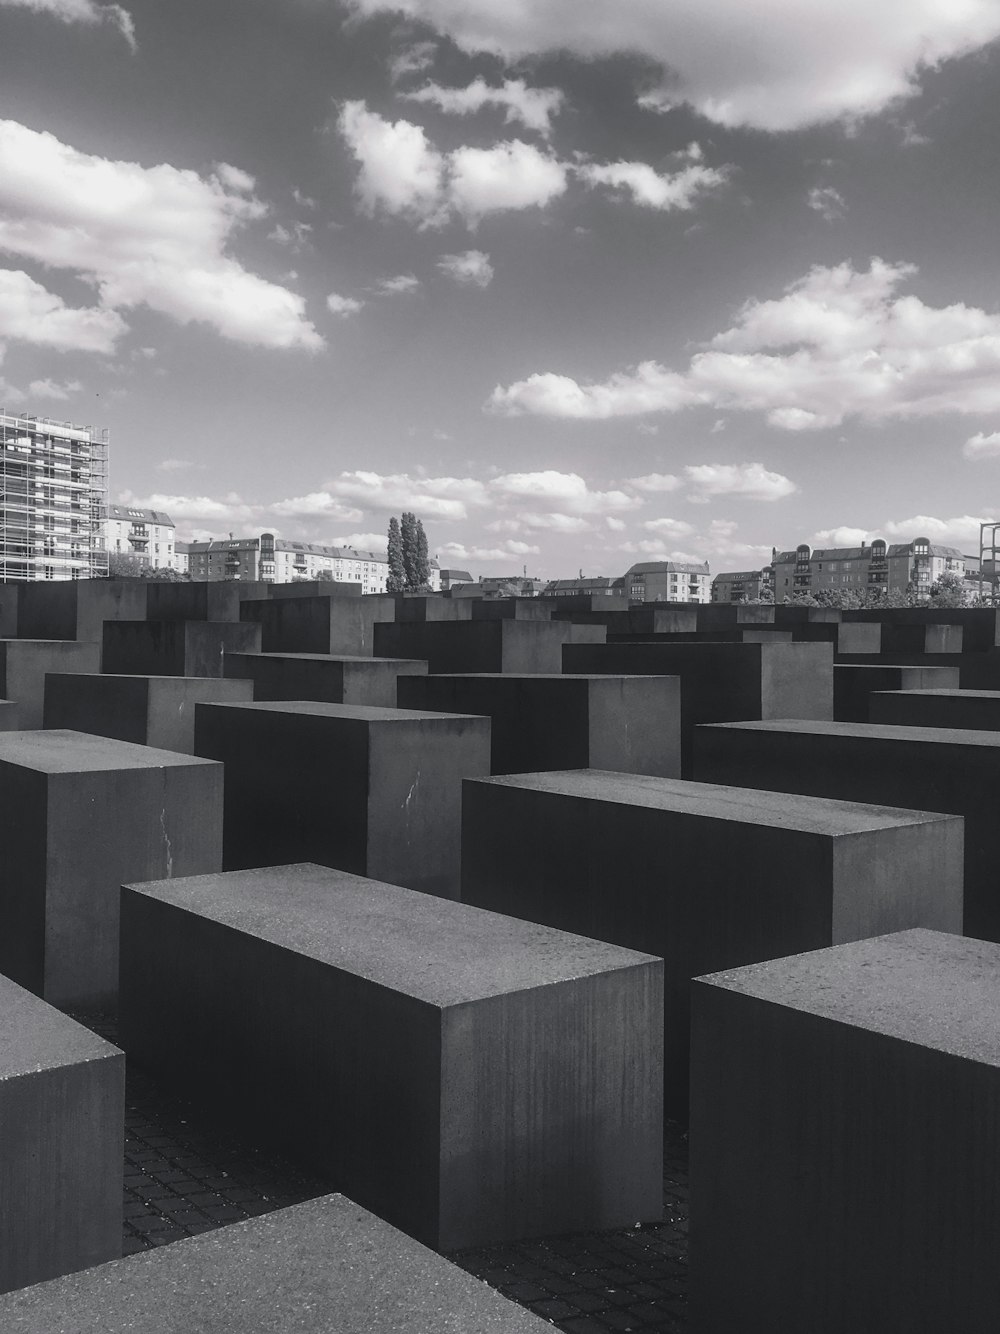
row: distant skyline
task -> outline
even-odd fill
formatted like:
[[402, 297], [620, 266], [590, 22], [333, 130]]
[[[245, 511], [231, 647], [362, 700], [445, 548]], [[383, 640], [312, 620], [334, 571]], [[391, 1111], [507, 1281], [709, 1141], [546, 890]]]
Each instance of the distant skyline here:
[[699, 0], [698, 5], [632, 0], [184, 0], [0, 0], [0, 405], [111, 429], [111, 501], [168, 511], [184, 539], [271, 530], [289, 539], [383, 548], [389, 514], [415, 511], [442, 566], [553, 577], [619, 573], [637, 560], [711, 561], [713, 572], [761, 566], [777, 548], [928, 538], [975, 553], [980, 519], [1000, 518], [1000, 268], [998, 257], [1000, 0]]

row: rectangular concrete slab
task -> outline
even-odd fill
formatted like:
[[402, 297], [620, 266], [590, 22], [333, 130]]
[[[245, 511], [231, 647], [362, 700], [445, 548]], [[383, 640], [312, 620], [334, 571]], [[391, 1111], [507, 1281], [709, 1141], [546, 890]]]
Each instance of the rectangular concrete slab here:
[[255, 699], [261, 701], [306, 700], [385, 707], [396, 707], [396, 683], [399, 676], [427, 675], [426, 661], [305, 653], [267, 653], [262, 654], [227, 654], [224, 661], [225, 675], [230, 678], [242, 678], [252, 681]]
[[527, 774], [465, 783], [463, 796], [462, 901], [662, 956], [665, 960], [665, 1095], [668, 1115], [687, 1118], [689, 980], [698, 973], [916, 925], [959, 931], [962, 923], [963, 828], [961, 819], [915, 811], [669, 779], [591, 771]]
[[42, 727], [44, 714], [44, 687], [46, 674], [50, 672], [75, 673], [98, 673], [101, 668], [101, 646], [99, 642], [83, 643], [56, 640], [40, 641], [18, 640], [0, 640], [0, 696], [17, 703], [20, 728], [24, 730]]
[[595, 644], [605, 642], [605, 627], [597, 625], [577, 625], [564, 621], [541, 622], [516, 620], [447, 623], [380, 624], [374, 630], [375, 653], [385, 656], [427, 659], [430, 673], [515, 673], [522, 674], [559, 673], [562, 667], [561, 652], [565, 644]]
[[0, 639], [16, 638], [18, 634], [18, 611], [20, 582], [0, 582]]
[[430, 1244], [445, 1250], [568, 1230], [609, 1227], [660, 1216], [662, 961], [641, 954], [316, 865], [296, 865], [129, 886], [122, 893], [121, 1035], [129, 1057], [161, 1072], [322, 1171], [360, 1203]]
[[330, 594], [325, 596], [303, 597], [282, 596], [260, 601], [246, 600], [241, 605], [242, 621], [259, 624], [261, 632], [260, 650], [264, 652], [370, 656], [373, 652], [373, 626], [386, 612], [375, 599]]
[[893, 628], [907, 626], [953, 625], [962, 627], [964, 652], [981, 652], [1000, 646], [1000, 617], [996, 608], [948, 608], [914, 607], [905, 608], [861, 609], [843, 612], [843, 621], [874, 622]]
[[1000, 856], [1000, 826], [996, 821], [994, 796], [1000, 779], [1000, 734], [939, 728], [779, 720], [769, 722], [720, 724], [698, 727], [695, 742], [694, 776], [700, 781], [726, 781], [744, 786], [863, 802], [881, 801], [909, 808], [958, 814], [965, 817], [964, 930], [969, 936], [1000, 940], [1000, 891], [995, 870]]
[[555, 674], [510, 674], [409, 676], [399, 678], [397, 699], [400, 707], [485, 715], [491, 719], [491, 773], [499, 774], [575, 768], [599, 768], [624, 772], [680, 776], [680, 690], [676, 677], [578, 677]]
[[254, 623], [162, 620], [141, 622], [122, 621], [105, 624], [103, 646], [103, 670], [109, 674], [132, 675], [210, 677], [223, 677], [223, 657], [226, 652], [249, 653], [261, 651], [261, 628]]
[[695, 725], [701, 722], [786, 717], [832, 719], [833, 648], [826, 644], [679, 643], [659, 642], [604, 645], [569, 645], [563, 650], [562, 669], [567, 673], [644, 675], [658, 674], [679, 676], [681, 684], [681, 727], [682, 773], [689, 777]]
[[301, 701], [229, 705], [199, 704], [196, 708], [195, 753], [226, 762], [224, 864], [229, 869], [311, 860], [447, 897], [458, 895], [462, 778], [489, 775], [491, 722], [486, 717]]
[[271, 583], [267, 585], [267, 595], [277, 599], [319, 596], [330, 597], [362, 597], [362, 584], [353, 582], [310, 580], [294, 580], [289, 583]]
[[703, 1334], [805, 1330], [819, 1334], [883, 1334], [887, 1329], [960, 1330], [965, 1334], [988, 1334], [996, 1328], [1000, 1276], [994, 1257], [1000, 1210], [993, 1168], [1000, 1145], [1000, 949], [980, 941], [917, 929], [697, 979], [692, 988], [691, 1256], [693, 1328]]
[[328, 1195], [0, 1298], [0, 1323], [7, 1334], [47, 1334], [72, 1329], [73, 1334], [263, 1334], [495, 1334], [544, 1334], [553, 1327], [343, 1196]]
[[193, 754], [194, 740], [194, 707], [197, 702], [251, 702], [255, 696], [252, 680], [223, 680], [211, 677], [64, 674], [50, 673], [46, 675], [44, 727], [88, 732], [157, 748]]
[[238, 581], [213, 581], [171, 582], [152, 581], [148, 582], [146, 619], [153, 621], [158, 620], [236, 622], [240, 620], [241, 587]]
[[959, 672], [957, 667], [911, 667], [899, 666], [844, 664], [837, 662], [834, 667], [834, 720], [839, 721], [869, 722], [870, 695], [876, 691], [888, 691], [945, 688], [959, 688]]
[[7, 731], [20, 730], [19, 715], [19, 707], [16, 702], [8, 700], [0, 700], [0, 731]]
[[51, 1002], [64, 1007], [99, 1008], [115, 1004], [118, 976], [118, 886], [126, 880], [210, 872], [221, 868], [222, 766], [201, 759], [74, 731], [0, 732], [0, 972]]
[[874, 723], [906, 726], [939, 727], [967, 730], [1000, 731], [1000, 691], [965, 691], [958, 689], [903, 689], [896, 691], [877, 691], [870, 696], [870, 721]]
[[146, 617], [146, 594], [148, 581], [140, 579], [92, 579], [28, 582], [20, 584], [18, 630], [19, 637], [34, 640], [57, 639], [101, 642], [104, 623], [113, 620], [140, 620]]

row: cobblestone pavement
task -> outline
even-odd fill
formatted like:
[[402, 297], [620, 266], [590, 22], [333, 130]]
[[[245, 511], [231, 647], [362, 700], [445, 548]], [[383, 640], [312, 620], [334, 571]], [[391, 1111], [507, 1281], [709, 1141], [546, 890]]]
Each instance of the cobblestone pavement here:
[[[646, 1334], [675, 1334], [686, 1329], [687, 1263], [687, 1143], [679, 1127], [669, 1126], [665, 1149], [664, 1222], [610, 1233], [580, 1234], [454, 1254], [454, 1262], [568, 1334], [606, 1334], [610, 1331], [642, 1331]], [[335, 1186], [270, 1152], [257, 1149], [211, 1120], [201, 1109], [171, 1094], [143, 1072], [129, 1067], [126, 1084], [125, 1169], [123, 1254], [128, 1255], [330, 1192]], [[75, 1016], [113, 1042], [117, 1036], [112, 1019]]]

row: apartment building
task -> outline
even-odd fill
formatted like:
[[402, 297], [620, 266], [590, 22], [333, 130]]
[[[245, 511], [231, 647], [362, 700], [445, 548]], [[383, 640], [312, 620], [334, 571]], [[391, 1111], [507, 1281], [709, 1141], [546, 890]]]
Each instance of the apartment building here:
[[105, 546], [109, 555], [126, 555], [153, 569], [175, 569], [175, 524], [165, 512], [111, 504], [108, 505], [103, 525]]
[[631, 567], [624, 576], [625, 593], [631, 600], [707, 603], [712, 600], [712, 579], [709, 563], [693, 564], [666, 561], [640, 563]]
[[911, 585], [919, 594], [929, 595], [931, 586], [945, 572], [965, 577], [965, 557], [957, 548], [931, 543], [926, 537], [919, 537], [907, 544], [887, 544], [882, 538], [857, 547], [814, 549], [802, 543], [794, 551], [774, 552], [772, 563], [775, 601], [780, 602], [799, 593], [815, 594], [822, 590], [863, 592], [870, 589], [892, 594], [905, 593]]
[[769, 566], [759, 570], [720, 573], [713, 578], [711, 600], [720, 603], [754, 602], [773, 594], [773, 568]]

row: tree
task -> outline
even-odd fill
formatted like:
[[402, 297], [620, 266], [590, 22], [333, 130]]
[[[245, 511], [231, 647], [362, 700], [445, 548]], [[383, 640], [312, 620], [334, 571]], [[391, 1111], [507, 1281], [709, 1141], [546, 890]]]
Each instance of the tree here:
[[930, 589], [930, 605], [939, 608], [950, 608], [965, 606], [965, 587], [963, 581], [959, 575], [953, 572], [945, 571], [939, 577]]
[[416, 519], [416, 572], [417, 586], [426, 589], [430, 588], [430, 568], [428, 544], [426, 534], [421, 520]]
[[414, 591], [419, 587], [418, 568], [417, 521], [413, 512], [403, 512], [400, 522], [405, 591]]
[[132, 553], [114, 553], [109, 554], [109, 568], [108, 577], [112, 579], [141, 579], [166, 582], [186, 582], [191, 580], [191, 575], [165, 567], [152, 567]]
[[396, 517], [392, 516], [389, 521], [388, 534], [388, 563], [389, 569], [386, 587], [388, 593], [398, 593], [403, 591], [406, 584], [400, 524]]

